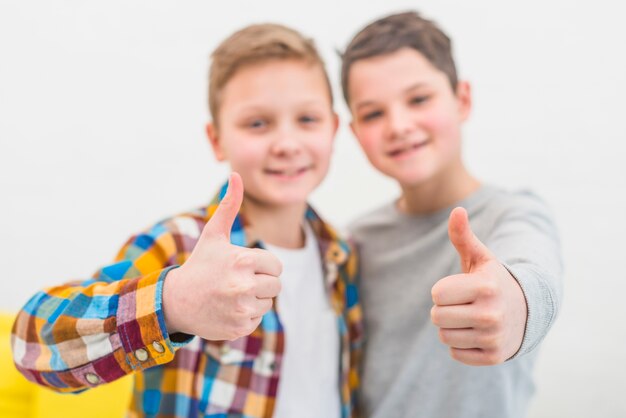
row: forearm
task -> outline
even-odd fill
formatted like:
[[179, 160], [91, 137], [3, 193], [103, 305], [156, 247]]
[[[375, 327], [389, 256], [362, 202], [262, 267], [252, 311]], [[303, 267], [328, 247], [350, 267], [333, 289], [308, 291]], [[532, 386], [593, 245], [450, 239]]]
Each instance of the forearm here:
[[111, 282], [92, 282], [85, 286], [77, 285], [58, 286], [36, 294], [19, 313], [14, 327], [12, 339], [14, 360], [18, 369], [30, 380], [63, 392], [74, 392], [115, 380], [136, 370], [140, 370], [171, 361], [174, 355], [174, 348], [166, 330], [161, 301], [165, 269], [142, 276]]

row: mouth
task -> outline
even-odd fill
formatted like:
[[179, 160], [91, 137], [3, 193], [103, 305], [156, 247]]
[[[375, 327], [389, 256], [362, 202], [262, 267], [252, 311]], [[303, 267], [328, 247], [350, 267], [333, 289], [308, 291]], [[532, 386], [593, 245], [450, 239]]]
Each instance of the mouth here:
[[430, 143], [429, 139], [414, 143], [405, 144], [399, 147], [393, 149], [387, 152], [387, 156], [394, 158], [400, 158], [408, 156], [414, 153]]
[[285, 180], [291, 180], [296, 179], [300, 177], [313, 168], [312, 164], [305, 166], [301, 167], [279, 168], [281, 169], [273, 168], [267, 168], [264, 170], [265, 174], [269, 175], [275, 178]]

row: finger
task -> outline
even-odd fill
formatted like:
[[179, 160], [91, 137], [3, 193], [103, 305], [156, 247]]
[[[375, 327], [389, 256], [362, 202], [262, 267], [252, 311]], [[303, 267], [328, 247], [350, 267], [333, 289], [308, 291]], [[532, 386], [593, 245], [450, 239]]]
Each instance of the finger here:
[[253, 307], [254, 311], [252, 315], [251, 314], [252, 319], [259, 318], [261, 317], [271, 309], [273, 304], [273, 300], [269, 298], [263, 299], [256, 299]]
[[468, 304], [466, 305], [458, 305], [439, 307], [441, 306], [434, 306], [431, 310], [431, 320], [433, 324], [440, 328], [452, 328], [456, 329], [461, 328], [472, 328], [475, 322], [473, 318], [473, 306]]
[[252, 327], [254, 328], [253, 332], [258, 328], [262, 321], [263, 315], [261, 315], [250, 319]]
[[206, 233], [213, 235], [218, 235], [230, 239], [230, 233], [234, 222], [237, 216], [243, 201], [244, 190], [242, 180], [238, 173], [234, 172], [230, 175], [226, 193], [220, 202], [217, 208], [205, 228]]
[[448, 231], [450, 240], [456, 249], [461, 259], [462, 271], [468, 274], [478, 264], [491, 260], [493, 257], [490, 252], [478, 238], [473, 233], [470, 226], [467, 213], [465, 209], [461, 207], [457, 207], [450, 214], [448, 226]]
[[264, 274], [256, 274], [255, 277], [256, 286], [255, 289], [255, 297], [262, 299], [270, 299], [276, 297], [279, 293], [282, 286], [279, 278], [275, 276]]
[[466, 349], [456, 348], [451, 348], [450, 351], [451, 356], [456, 360], [468, 365], [477, 366], [494, 365], [502, 363], [506, 360], [498, 351], [492, 350], [486, 350], [475, 348]]
[[470, 274], [458, 274], [445, 277], [440, 280], [432, 287], [431, 292], [432, 299], [434, 304], [439, 306], [460, 305], [474, 302], [478, 298], [479, 294], [478, 288], [480, 287], [480, 283], [477, 279], [477, 277]]
[[273, 254], [266, 250], [258, 248], [249, 249], [250, 254], [251, 254], [254, 261], [254, 269], [255, 273], [260, 274], [265, 274], [278, 277], [282, 274], [282, 264], [278, 258]]
[[490, 335], [472, 328], [456, 329], [443, 328], [439, 330], [439, 337], [442, 342], [450, 347], [463, 349], [476, 348], [486, 349], [497, 348], [496, 344], [497, 344], [495, 337], [490, 337]]

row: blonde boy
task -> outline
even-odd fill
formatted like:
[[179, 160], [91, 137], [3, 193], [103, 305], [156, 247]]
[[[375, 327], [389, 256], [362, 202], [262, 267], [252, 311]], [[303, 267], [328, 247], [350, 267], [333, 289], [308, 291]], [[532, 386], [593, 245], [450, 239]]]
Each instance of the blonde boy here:
[[99, 270], [90, 280], [65, 284], [37, 293], [18, 315], [14, 329], [13, 344], [15, 364], [29, 379], [62, 392], [76, 392], [134, 373], [136, 383], [129, 415], [175, 417], [222, 416], [269, 417], [316, 416], [345, 417], [353, 415], [354, 393], [358, 380], [356, 365], [361, 337], [361, 318], [355, 286], [356, 258], [349, 246], [307, 205], [307, 197], [326, 176], [338, 119], [332, 109], [332, 96], [323, 63], [312, 42], [295, 31], [277, 24], [247, 26], [224, 41], [214, 52], [210, 76], [210, 108], [213, 121], [207, 125], [207, 134], [218, 161], [229, 161], [234, 174], [208, 206], [167, 219], [131, 238], [119, 253], [116, 263]]
[[547, 207], [530, 192], [508, 192], [480, 183], [464, 166], [461, 154], [461, 127], [470, 114], [472, 102], [469, 82], [458, 80], [449, 39], [435, 24], [410, 11], [382, 18], [365, 27], [352, 39], [343, 56], [342, 79], [344, 95], [352, 115], [351, 128], [373, 166], [399, 183], [402, 193], [399, 199], [367, 214], [353, 225], [352, 232], [361, 252], [361, 291], [367, 335], [363, 374], [363, 400], [367, 417], [524, 417], [533, 389], [532, 370], [538, 346], [555, 319], [561, 300], [561, 260], [557, 234]]

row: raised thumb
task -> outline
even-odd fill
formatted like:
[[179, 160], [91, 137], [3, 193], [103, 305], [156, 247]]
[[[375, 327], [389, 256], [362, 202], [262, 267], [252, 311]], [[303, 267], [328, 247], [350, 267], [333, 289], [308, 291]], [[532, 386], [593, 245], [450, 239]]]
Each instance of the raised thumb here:
[[242, 179], [238, 173], [232, 172], [229, 179], [226, 193], [205, 228], [205, 232], [214, 235], [219, 235], [230, 240], [230, 233], [234, 222], [239, 212], [243, 200], [244, 190]]
[[475, 236], [470, 226], [468, 216], [466, 210], [461, 207], [456, 207], [451, 213], [449, 218], [448, 229], [449, 239], [456, 249], [460, 257], [462, 269], [464, 273], [469, 273], [475, 269], [478, 265], [491, 259], [492, 255], [485, 245]]

